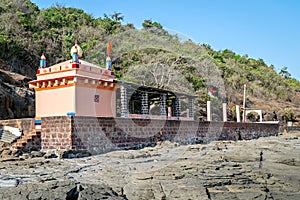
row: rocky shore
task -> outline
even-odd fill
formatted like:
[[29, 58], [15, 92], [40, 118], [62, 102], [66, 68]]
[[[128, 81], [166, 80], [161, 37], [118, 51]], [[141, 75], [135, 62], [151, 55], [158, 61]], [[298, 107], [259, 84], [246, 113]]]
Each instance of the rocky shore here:
[[300, 199], [300, 132], [295, 132], [273, 137], [268, 137], [245, 141], [217, 141], [202, 145], [180, 145], [168, 142], [159, 143], [154, 147], [150, 147], [139, 150], [118, 151], [110, 152], [105, 154], [80, 158], [65, 159], [48, 157], [39, 152], [31, 152], [30, 154], [16, 155], [3, 149], [0, 161], [0, 199]]

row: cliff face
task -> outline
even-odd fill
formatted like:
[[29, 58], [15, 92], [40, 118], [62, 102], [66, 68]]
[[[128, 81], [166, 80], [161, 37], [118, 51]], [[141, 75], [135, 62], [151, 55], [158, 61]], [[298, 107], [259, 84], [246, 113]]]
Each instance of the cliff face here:
[[0, 68], [0, 119], [17, 118], [34, 117], [34, 107], [35, 103], [34, 98], [34, 91], [28, 88], [28, 83], [31, 79], [25, 76], [15, 73], [4, 70]]

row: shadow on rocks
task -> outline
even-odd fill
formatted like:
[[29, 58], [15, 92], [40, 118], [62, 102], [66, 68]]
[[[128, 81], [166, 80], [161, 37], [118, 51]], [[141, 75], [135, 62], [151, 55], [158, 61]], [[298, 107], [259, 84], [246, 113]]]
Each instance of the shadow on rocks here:
[[66, 200], [76, 200], [100, 199], [123, 200], [127, 200], [126, 196], [122, 195], [123, 196], [119, 196], [111, 187], [104, 185], [83, 184], [77, 184], [77, 185], [68, 192], [67, 192], [66, 196]]

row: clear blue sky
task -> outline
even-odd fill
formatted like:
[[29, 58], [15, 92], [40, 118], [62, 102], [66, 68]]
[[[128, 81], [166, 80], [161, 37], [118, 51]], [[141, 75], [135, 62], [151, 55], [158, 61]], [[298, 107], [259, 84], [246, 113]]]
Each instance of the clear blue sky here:
[[40, 8], [47, 8], [58, 3], [66, 7], [75, 7], [81, 9], [95, 17], [103, 17], [103, 13], [110, 14], [116, 12], [120, 12], [124, 17], [124, 23], [133, 23], [136, 28], [140, 28], [144, 20], [147, 19], [161, 23], [163, 27], [180, 33], [198, 43], [210, 44], [213, 49], [218, 50], [229, 49], [241, 55], [247, 54], [250, 58], [261, 58], [269, 65], [273, 64], [278, 71], [285, 65], [294, 78], [300, 79], [300, 1], [294, 0], [186, 0], [182, 1], [170, 0], [105, 0], [31, 0]]

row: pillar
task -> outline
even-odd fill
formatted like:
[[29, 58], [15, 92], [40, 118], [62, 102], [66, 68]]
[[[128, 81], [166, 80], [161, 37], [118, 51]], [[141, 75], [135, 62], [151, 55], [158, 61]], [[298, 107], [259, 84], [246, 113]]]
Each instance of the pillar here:
[[168, 117], [172, 117], [172, 107], [167, 107], [167, 112], [168, 110], [167, 115]]
[[238, 105], [236, 105], [236, 114], [237, 122], [240, 122], [240, 106]]
[[123, 86], [122, 85], [120, 89], [121, 103], [121, 117], [128, 117], [128, 111], [127, 106], [128, 108], [127, 101], [128, 103], [127, 98], [127, 89]]
[[226, 122], [227, 120], [227, 104], [225, 103], [222, 104], [223, 112], [223, 121]]
[[247, 122], [247, 114], [248, 114], [246, 109], [244, 107], [243, 112], [242, 121], [245, 122]]
[[212, 112], [211, 105], [211, 101], [207, 101], [207, 121], [212, 121]]
[[[128, 106], [129, 113], [134, 113], [134, 103], [136, 102], [132, 101], [131, 102]], [[127, 90], [127, 95], [130, 96], [128, 93], [128, 92]]]
[[263, 118], [262, 114], [262, 110], [259, 110], [257, 111], [260, 117], [260, 122], [264, 121], [263, 120], [262, 118]]
[[166, 96], [161, 94], [160, 97], [160, 115], [162, 116], [166, 116], [167, 115], [166, 110]]
[[188, 110], [189, 108], [188, 117], [190, 118], [194, 118], [194, 99], [193, 98], [189, 98], [188, 101], [189, 101], [188, 104]]
[[177, 97], [176, 96], [174, 100], [174, 104], [175, 112], [174, 113], [175, 117], [180, 117], [181, 111], [181, 103], [179, 98]]
[[142, 108], [142, 114], [149, 114], [148, 95], [147, 93], [143, 92], [142, 95], [142, 102], [141, 100]]

